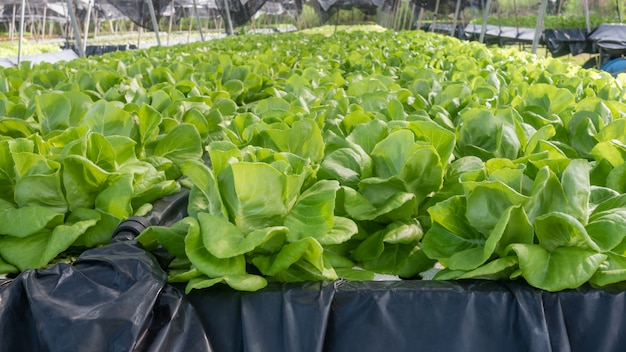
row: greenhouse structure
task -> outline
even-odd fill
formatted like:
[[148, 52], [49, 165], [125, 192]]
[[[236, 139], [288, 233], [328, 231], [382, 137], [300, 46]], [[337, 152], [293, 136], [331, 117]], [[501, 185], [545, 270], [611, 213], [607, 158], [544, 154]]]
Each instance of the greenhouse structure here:
[[407, 351], [621, 351], [626, 343], [626, 67], [626, 28], [620, 16], [624, 1], [516, 0], [0, 0], [0, 351]]

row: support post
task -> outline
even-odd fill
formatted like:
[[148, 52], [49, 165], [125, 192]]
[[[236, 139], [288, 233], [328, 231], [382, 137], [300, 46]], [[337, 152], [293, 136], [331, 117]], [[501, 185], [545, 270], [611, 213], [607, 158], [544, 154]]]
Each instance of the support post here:
[[47, 4], [44, 4], [43, 13], [42, 23], [41, 34], [41, 39], [44, 40], [45, 38], [46, 23], [47, 9]]
[[94, 2], [94, 0], [88, 0], [88, 5], [85, 23], [84, 24], [84, 34], [83, 51], [86, 51], [89, 29], [90, 22], [90, 18]]
[[437, 23], [437, 19], [440, 2], [440, 0], [437, 0], [436, 3], [434, 12], [433, 16], [433, 20], [431, 30], [431, 32], [434, 32], [436, 28]]
[[[585, 11], [585, 15], [587, 31], [588, 35], [591, 31], [591, 28], [589, 11], [588, 0], [583, 0]], [[618, 14], [619, 12], [619, 2], [618, 4]], [[621, 20], [620, 21], [621, 23]]]
[[486, 6], [483, 10], [483, 20], [480, 37], [479, 38], [479, 42], [484, 44], [484, 40], [487, 26], [488, 18], [490, 11], [492, 0], [487, 0]]
[[66, 0], [67, 7], [71, 22], [76, 42], [76, 46], [80, 57], [85, 57], [85, 53], [82, 46], [79, 28], [76, 19], [75, 13], [72, 5], [71, 0]]
[[13, 4], [12, 7], [12, 19], [10, 27], [10, 34], [9, 32], [10, 41], [12, 42], [14, 38], [15, 27], [16, 15], [16, 4]]
[[200, 35], [201, 41], [204, 41], [204, 37], [202, 28], [202, 24], [200, 20], [199, 14], [197, 6], [197, 1], [195, 0], [193, 0], [193, 3], [195, 15], [199, 33]]
[[149, 9], [154, 32], [156, 37], [158, 47], [159, 46], [161, 46], [161, 43], [159, 35], [159, 30], [158, 23], [156, 17], [155, 10], [153, 5], [152, 0], [145, 0], [148, 4]]
[[170, 4], [170, 14], [168, 31], [167, 38], [167, 45], [169, 45], [170, 36], [172, 31], [173, 22], [173, 18], [175, 13], [175, 2], [176, 1], [172, 0]]
[[459, 14], [460, 12], [461, 0], [457, 0], [455, 10], [455, 15], [454, 13], [452, 28], [450, 32], [450, 36], [455, 36], [455, 32], [458, 21]]
[[535, 29], [534, 37], [532, 45], [532, 50], [530, 51], [534, 54], [536, 54], [539, 41], [541, 34], [543, 30], [543, 23], [547, 6], [547, 1], [549, 0], [542, 0], [542, 1], [539, 14], [537, 21], [537, 25]]
[[417, 26], [416, 30], [421, 30], [422, 25], [422, 21], [424, 12], [424, 7], [422, 6], [420, 6], [420, 9], [418, 15], [417, 23], [416, 27]]
[[234, 32], [231, 19], [228, 0], [223, 0], [223, 2], [225, 7], [226, 19], [227, 25], [228, 35], [232, 35], [235, 33]]
[[18, 49], [17, 64], [19, 65], [21, 61], [22, 52], [23, 36], [24, 28], [25, 6], [25, 0], [21, 0], [20, 19], [20, 23], [19, 36]]
[[412, 30], [413, 23], [415, 12], [415, 7], [416, 7], [415, 3], [411, 2], [411, 11], [409, 23], [409, 30]]

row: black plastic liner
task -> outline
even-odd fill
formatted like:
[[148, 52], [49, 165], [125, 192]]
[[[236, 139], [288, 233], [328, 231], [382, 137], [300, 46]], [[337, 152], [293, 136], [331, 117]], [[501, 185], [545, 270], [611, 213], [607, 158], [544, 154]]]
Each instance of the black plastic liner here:
[[589, 38], [589, 34], [593, 32], [593, 28], [591, 32], [590, 32], [583, 28], [577, 29], [547, 29], [543, 31], [543, 36], [546, 46], [551, 53], [553, 57], [558, 57], [566, 55], [576, 55], [584, 53], [596, 53], [597, 51], [592, 40]]
[[604, 352], [620, 351], [626, 342], [623, 319], [625, 312], [626, 292], [594, 289], [589, 287], [552, 293], [532, 288], [523, 282], [463, 281], [408, 281], [393, 281], [281, 284], [275, 283], [258, 292], [238, 292], [222, 286], [191, 292], [189, 299], [199, 313], [215, 351], [434, 351], [525, 351], [542, 352], [557, 351]]
[[[533, 41], [535, 29], [533, 28], [516, 27], [493, 25], [485, 25], [485, 35], [484, 42], [488, 44], [499, 44], [501, 45], [513, 43], [529, 43]], [[468, 24], [464, 29], [467, 40], [478, 40], [482, 32], [483, 28], [482, 24]]]
[[[213, 351], [199, 318], [183, 293], [166, 282], [166, 274], [156, 257], [144, 250], [133, 238], [149, 224], [166, 224], [181, 211], [170, 208], [167, 203], [161, 203], [150, 216], [126, 220], [120, 225], [109, 245], [85, 251], [73, 265], [59, 263], [47, 269], [25, 271], [12, 280], [0, 280], [0, 351], [182, 351]], [[170, 203], [179, 207], [178, 197]]]
[[[596, 53], [597, 51], [594, 45], [594, 38], [602, 38], [603, 33], [596, 37], [591, 37], [589, 33], [595, 33], [594, 30], [590, 32], [583, 28], [574, 28], [572, 29], [544, 29], [540, 37], [538, 44], [546, 45], [553, 57], [557, 57], [567, 55], [576, 55], [584, 53]], [[532, 28], [491, 25], [486, 25], [484, 41], [488, 44], [498, 44], [502, 45], [514, 43], [533, 43], [536, 29]], [[465, 38], [469, 40], [478, 40], [482, 31], [482, 25], [476, 24], [469, 24], [464, 28]]]
[[7, 280], [0, 284], [0, 351], [212, 351], [207, 337], [194, 310], [180, 291], [166, 284], [166, 275], [154, 257], [145, 251], [123, 231], [116, 238], [112, 244], [84, 252], [73, 265], [58, 264], [49, 269], [26, 271], [13, 280]]
[[622, 54], [626, 53], [626, 25], [620, 24], [602, 24], [589, 35], [589, 40], [593, 41], [601, 49], [613, 54]]

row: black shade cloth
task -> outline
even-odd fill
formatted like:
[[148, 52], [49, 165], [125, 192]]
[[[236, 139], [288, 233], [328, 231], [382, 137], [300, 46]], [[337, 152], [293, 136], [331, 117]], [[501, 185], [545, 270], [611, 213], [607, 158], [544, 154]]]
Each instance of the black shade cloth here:
[[[435, 11], [439, 14], [445, 14], [454, 13], [457, 5], [457, 0], [411, 0], [411, 3], [415, 4], [419, 8], [423, 8], [424, 10]], [[468, 0], [461, 0], [459, 5], [461, 10], [469, 7], [475, 10], [482, 10], [485, 1]]]
[[593, 53], [597, 52], [594, 47], [593, 43], [589, 38], [589, 31], [585, 28], [578, 28], [574, 29], [547, 29], [543, 31], [543, 36], [546, 46], [551, 53], [553, 57], [557, 57], [565, 55], [576, 55], [584, 53]]
[[[107, 3], [111, 5], [120, 13], [125, 16], [137, 25], [147, 28], [152, 29], [153, 27], [149, 4], [144, 0], [103, 0]], [[160, 20], [167, 6], [171, 4], [171, 0], [151, 0], [157, 22]]]
[[601, 24], [588, 36], [589, 40], [595, 43], [600, 48], [608, 52], [617, 53], [621, 54], [626, 52], [626, 25], [620, 24]]

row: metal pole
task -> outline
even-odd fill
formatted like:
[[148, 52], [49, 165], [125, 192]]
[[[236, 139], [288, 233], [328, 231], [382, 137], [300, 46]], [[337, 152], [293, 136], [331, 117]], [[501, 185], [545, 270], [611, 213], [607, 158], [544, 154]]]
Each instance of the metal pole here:
[[412, 2], [411, 7], [411, 13], [409, 23], [409, 30], [412, 30], [413, 23], [415, 12], [415, 6], [416, 6], [414, 2]]
[[438, 12], [440, 3], [440, 0], [437, 0], [435, 6], [435, 8], [433, 16], [433, 21], [432, 25], [431, 32], [434, 32], [436, 27], [437, 21]]
[[618, 20], [620, 24], [622, 22], [621, 9], [619, 4], [619, 0], [616, 0], [617, 10], [618, 16]]
[[91, 14], [93, 6], [93, 1], [95, 0], [88, 0], [88, 5], [85, 23], [84, 26], [84, 36], [83, 51], [86, 51], [87, 42], [89, 29], [90, 19]]
[[[583, 0], [585, 11], [585, 15], [587, 31], [588, 35], [591, 31], [590, 17], [589, 13], [588, 0]], [[619, 11], [619, 6], [618, 9]]]
[[175, 4], [174, 0], [172, 0], [170, 6], [170, 14], [168, 31], [167, 38], [167, 45], [169, 45], [169, 41], [171, 32], [172, 31], [173, 19], [175, 12]]
[[457, 24], [460, 11], [461, 0], [457, 0], [455, 9], [455, 13], [453, 19], [453, 23], [452, 28], [450, 32], [450, 36], [455, 36], [455, 32]]
[[196, 17], [196, 21], [197, 23], [198, 29], [201, 39], [201, 41], [204, 41], [204, 37], [202, 29], [202, 24], [200, 20], [197, 4], [196, 0], [193, 0], [193, 4]]
[[71, 1], [72, 0], [66, 0], [66, 2], [72, 25], [76, 42], [76, 46], [80, 57], [85, 57], [85, 53], [82, 46], [80, 34], [74, 11]]
[[487, 0], [486, 7], [482, 10], [484, 11], [483, 16], [483, 20], [480, 37], [479, 36], [479, 41], [480, 43], [484, 43], [484, 39], [486, 31], [488, 18], [491, 6], [492, 0]]
[[543, 23], [547, 6], [547, 1], [549, 0], [542, 0], [542, 1], [539, 14], [537, 21], [537, 25], [535, 29], [534, 37], [532, 45], [532, 50], [531, 50], [533, 54], [536, 54], [538, 43], [543, 30]]
[[20, 27], [19, 34], [18, 51], [17, 64], [19, 65], [21, 61], [22, 51], [23, 35], [24, 27], [25, 7], [25, 0], [21, 1]]
[[228, 33], [226, 33], [230, 35], [234, 34], [234, 32], [231, 19], [228, 0], [223, 0], [225, 8]]
[[149, 9], [154, 31], [156, 38], [158, 46], [161, 46], [161, 43], [159, 35], [159, 29], [152, 0], [145, 0], [148, 4]]
[[44, 4], [43, 15], [42, 22], [41, 35], [41, 39], [44, 40], [45, 38], [46, 21], [47, 9], [47, 4]]
[[14, 38], [15, 29], [16, 11], [16, 4], [13, 4], [12, 7], [12, 19], [10, 27], [10, 34], [9, 32], [10, 41], [12, 42]]
[[416, 30], [421, 30], [422, 24], [422, 20], [424, 12], [424, 7], [420, 6], [420, 9], [418, 14], [417, 25]]

